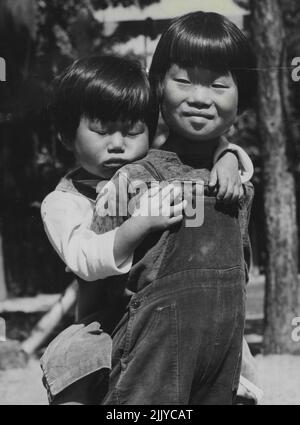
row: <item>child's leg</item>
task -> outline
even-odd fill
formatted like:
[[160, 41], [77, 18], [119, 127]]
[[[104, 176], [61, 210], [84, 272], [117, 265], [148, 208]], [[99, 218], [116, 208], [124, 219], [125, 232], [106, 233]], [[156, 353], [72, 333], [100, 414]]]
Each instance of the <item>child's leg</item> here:
[[237, 403], [244, 404], [258, 404], [263, 396], [257, 368], [255, 364], [255, 360], [250, 351], [249, 347], [245, 338], [244, 337], [243, 341], [242, 364], [240, 381], [237, 396]]
[[49, 400], [50, 405], [99, 405], [101, 402], [107, 391], [108, 385], [109, 370], [101, 369], [77, 381]]

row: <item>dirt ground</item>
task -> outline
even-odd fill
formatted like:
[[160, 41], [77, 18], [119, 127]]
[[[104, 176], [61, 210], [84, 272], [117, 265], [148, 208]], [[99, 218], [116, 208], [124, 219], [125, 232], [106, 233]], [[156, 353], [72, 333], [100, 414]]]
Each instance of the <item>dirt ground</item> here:
[[[265, 356], [257, 355], [256, 359], [262, 387], [264, 392], [264, 397], [261, 404], [282, 405], [300, 405], [300, 356], [280, 355]], [[5, 371], [0, 371], [0, 406], [5, 404], [16, 405], [27, 404], [36, 405], [47, 404], [47, 397], [41, 381], [41, 372], [38, 359], [32, 359], [25, 369], [13, 369]], [[263, 278], [253, 279], [253, 281], [248, 287], [248, 297], [247, 308], [248, 314], [255, 315], [262, 315], [263, 311]]]
[[[296, 405], [300, 405], [300, 356], [291, 356], [287, 355], [281, 356], [268, 356], [264, 357], [260, 355], [256, 357], [259, 371], [264, 392], [264, 398], [262, 404], [279, 405], [286, 405], [291, 404]], [[16, 369], [3, 372], [0, 372], [0, 405], [22, 405], [26, 404], [35, 405], [40, 405], [47, 404], [47, 400], [46, 393], [41, 382], [41, 373], [38, 360], [31, 360], [26, 369]]]
[[264, 392], [264, 396], [262, 404], [275, 405], [300, 405], [300, 356], [282, 355], [278, 355], [264, 356], [260, 355], [256, 357], [259, 374]]

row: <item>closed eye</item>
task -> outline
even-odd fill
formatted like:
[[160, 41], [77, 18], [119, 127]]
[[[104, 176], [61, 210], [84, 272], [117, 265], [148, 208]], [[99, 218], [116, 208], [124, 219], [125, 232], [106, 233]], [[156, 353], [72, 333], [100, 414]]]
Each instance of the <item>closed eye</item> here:
[[94, 132], [100, 135], [107, 135], [108, 133], [108, 131], [104, 130], [93, 130]]
[[213, 86], [211, 87], [219, 89], [225, 89], [230, 87], [224, 84], [216, 83], [215, 83], [211, 85]]
[[141, 134], [145, 131], [131, 131], [127, 133], [127, 135], [133, 137]]
[[182, 84], [191, 84], [191, 82], [189, 80], [181, 78], [175, 78], [174, 81]]

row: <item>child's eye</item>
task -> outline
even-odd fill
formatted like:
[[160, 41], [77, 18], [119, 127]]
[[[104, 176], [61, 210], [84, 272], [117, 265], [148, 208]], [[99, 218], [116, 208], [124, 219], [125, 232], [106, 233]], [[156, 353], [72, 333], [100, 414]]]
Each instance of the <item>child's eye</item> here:
[[106, 130], [96, 130], [95, 132], [100, 135], [107, 135], [108, 133], [108, 131]]
[[134, 137], [139, 135], [143, 133], [144, 133], [145, 129], [145, 125], [142, 123], [137, 123], [137, 124], [128, 129], [127, 134], [129, 136]]
[[219, 83], [215, 83], [211, 85], [213, 86], [211, 87], [219, 89], [225, 89], [229, 87], [225, 84]]
[[190, 84], [192, 83], [188, 80], [183, 78], [174, 78], [174, 81], [182, 84]]
[[135, 136], [139, 135], [143, 133], [143, 131], [133, 130], [131, 132], [130, 130], [127, 134], [127, 135], [132, 137]]
[[95, 128], [91, 128], [91, 131], [100, 135], [106, 135], [108, 134], [108, 130], [107, 129]]
[[91, 126], [89, 127], [90, 131], [91, 131], [98, 134], [103, 135], [108, 134], [108, 130], [105, 128], [103, 128], [99, 126]]

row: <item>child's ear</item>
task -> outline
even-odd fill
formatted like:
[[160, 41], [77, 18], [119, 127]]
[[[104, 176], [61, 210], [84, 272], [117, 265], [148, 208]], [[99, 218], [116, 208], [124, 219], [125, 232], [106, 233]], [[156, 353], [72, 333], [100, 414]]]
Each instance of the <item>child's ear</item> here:
[[72, 143], [67, 140], [66, 138], [61, 135], [61, 133], [58, 133], [57, 138], [58, 136], [58, 139], [62, 145], [63, 145], [65, 149], [71, 152], [73, 151]]
[[157, 87], [157, 98], [160, 105], [163, 100], [164, 90], [164, 80], [160, 80]]
[[231, 126], [226, 134], [227, 137], [233, 137], [235, 135], [236, 129], [234, 125], [231, 125]]

